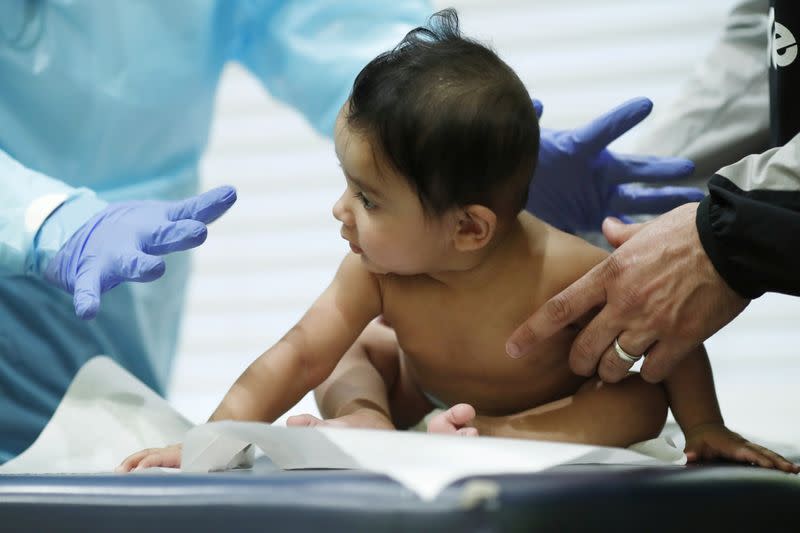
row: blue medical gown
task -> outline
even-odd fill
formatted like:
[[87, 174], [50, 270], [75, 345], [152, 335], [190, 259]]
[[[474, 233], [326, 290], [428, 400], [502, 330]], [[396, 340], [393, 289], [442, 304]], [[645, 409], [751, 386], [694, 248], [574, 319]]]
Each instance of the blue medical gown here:
[[205, 0], [135, 2], [128, 0], [6, 0], [0, 3], [0, 368], [0, 463], [30, 446], [48, 420], [80, 365], [96, 354], [108, 354], [157, 391], [164, 393], [175, 352], [189, 264], [187, 253], [168, 256], [166, 276], [155, 283], [121, 285], [104, 295], [97, 319], [85, 322], [75, 318], [71, 297], [45, 283], [39, 275], [49, 259], [78, 227], [108, 202], [131, 199], [178, 199], [194, 194], [198, 188], [198, 162], [206, 146], [215, 95], [222, 68], [230, 59], [241, 63], [259, 78], [269, 93], [300, 111], [320, 133], [330, 135], [337, 111], [348, 94], [355, 74], [371, 57], [395, 44], [409, 28], [425, 22], [431, 7], [424, 1], [331, 0], [263, 1]]

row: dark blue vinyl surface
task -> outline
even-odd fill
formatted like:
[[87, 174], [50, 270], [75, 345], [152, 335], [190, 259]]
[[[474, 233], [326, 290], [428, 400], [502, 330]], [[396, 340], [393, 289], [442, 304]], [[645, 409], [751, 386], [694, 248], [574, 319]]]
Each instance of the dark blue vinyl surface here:
[[709, 528], [713, 530], [797, 531], [800, 526], [800, 477], [751, 467], [724, 465], [689, 467], [630, 467], [601, 465], [561, 466], [538, 474], [492, 476], [479, 478], [500, 489], [495, 496], [466, 498], [467, 479], [451, 485], [433, 502], [422, 501], [413, 493], [385, 476], [357, 471], [325, 470], [280, 472], [261, 470], [221, 473], [70, 476], [0, 476], [0, 531], [168, 531], [172, 532], [241, 531], [453, 531], [610, 530], [670, 531]]

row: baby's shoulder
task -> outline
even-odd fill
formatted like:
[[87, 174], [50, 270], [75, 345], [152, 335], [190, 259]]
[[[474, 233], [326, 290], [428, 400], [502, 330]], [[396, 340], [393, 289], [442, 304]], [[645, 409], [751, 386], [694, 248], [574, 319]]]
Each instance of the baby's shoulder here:
[[563, 232], [555, 228], [548, 227], [548, 236], [543, 250], [542, 269], [542, 282], [548, 286], [547, 292], [555, 294], [565, 288], [605, 259], [608, 255], [607, 251], [590, 243], [583, 239], [574, 235]]

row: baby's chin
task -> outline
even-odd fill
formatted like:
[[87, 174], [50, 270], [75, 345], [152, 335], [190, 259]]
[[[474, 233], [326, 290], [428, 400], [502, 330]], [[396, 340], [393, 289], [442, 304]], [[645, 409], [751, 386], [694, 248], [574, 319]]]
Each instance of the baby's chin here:
[[390, 270], [383, 267], [372, 262], [363, 252], [360, 256], [362, 263], [369, 272], [373, 274], [380, 275], [384, 275], [392, 273]]
[[360, 256], [362, 262], [368, 271], [373, 274], [380, 275], [390, 275], [411, 276], [423, 274], [424, 272], [415, 270], [411, 270], [398, 265], [392, 266], [379, 265], [370, 260], [368, 256], [362, 253]]

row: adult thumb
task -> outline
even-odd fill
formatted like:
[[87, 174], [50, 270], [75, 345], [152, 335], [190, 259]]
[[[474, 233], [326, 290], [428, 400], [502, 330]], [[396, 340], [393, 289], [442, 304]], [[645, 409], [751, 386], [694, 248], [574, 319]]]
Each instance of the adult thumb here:
[[75, 280], [73, 296], [73, 302], [76, 315], [83, 320], [91, 320], [96, 316], [100, 305], [101, 283], [100, 278], [94, 269], [86, 269], [79, 273]]
[[606, 217], [602, 224], [602, 230], [605, 237], [611, 246], [618, 248], [643, 227], [643, 223], [630, 224], [626, 224], [617, 218], [613, 217]]

